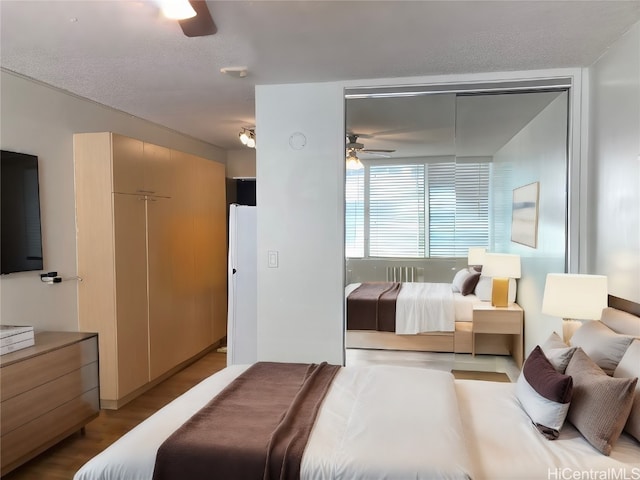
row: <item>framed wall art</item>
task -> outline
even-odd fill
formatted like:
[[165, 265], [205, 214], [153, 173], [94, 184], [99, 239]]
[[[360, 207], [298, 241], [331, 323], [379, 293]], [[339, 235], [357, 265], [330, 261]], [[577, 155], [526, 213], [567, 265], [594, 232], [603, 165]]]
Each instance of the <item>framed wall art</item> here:
[[539, 193], [539, 182], [535, 182], [530, 184], [519, 187], [513, 190], [512, 222], [511, 231], [511, 240], [513, 242], [528, 246], [533, 248], [537, 248], [538, 211]]

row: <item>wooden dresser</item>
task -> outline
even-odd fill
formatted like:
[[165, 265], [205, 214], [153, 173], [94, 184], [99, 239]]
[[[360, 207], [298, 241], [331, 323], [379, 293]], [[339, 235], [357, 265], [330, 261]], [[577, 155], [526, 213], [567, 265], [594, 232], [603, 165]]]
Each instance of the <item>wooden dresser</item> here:
[[60, 332], [42, 332], [36, 333], [34, 346], [0, 356], [0, 475], [4, 475], [79, 429], [99, 414], [98, 342], [96, 333]]

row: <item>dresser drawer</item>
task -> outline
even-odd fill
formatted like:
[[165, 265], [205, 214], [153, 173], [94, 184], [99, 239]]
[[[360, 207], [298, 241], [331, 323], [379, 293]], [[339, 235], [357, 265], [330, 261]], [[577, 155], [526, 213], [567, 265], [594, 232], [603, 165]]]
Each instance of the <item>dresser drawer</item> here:
[[520, 334], [522, 327], [522, 317], [519, 312], [501, 311], [474, 311], [473, 322], [473, 333], [489, 333], [512, 334]]
[[37, 387], [15, 396], [3, 402], [0, 407], [0, 420], [3, 436], [31, 420], [41, 416], [61, 405], [74, 399], [89, 391], [98, 387], [99, 380], [97, 362], [93, 362], [58, 378], [52, 380]]
[[65, 375], [77, 369], [81, 366], [96, 362], [98, 358], [97, 337], [94, 336], [73, 344], [38, 355], [23, 361], [4, 366], [0, 370], [0, 401], [4, 401], [35, 388], [52, 380]]
[[99, 408], [99, 398], [98, 387], [52, 410], [13, 430], [0, 438], [0, 456], [3, 474], [9, 469], [25, 460], [34, 456], [81, 427], [98, 414]]

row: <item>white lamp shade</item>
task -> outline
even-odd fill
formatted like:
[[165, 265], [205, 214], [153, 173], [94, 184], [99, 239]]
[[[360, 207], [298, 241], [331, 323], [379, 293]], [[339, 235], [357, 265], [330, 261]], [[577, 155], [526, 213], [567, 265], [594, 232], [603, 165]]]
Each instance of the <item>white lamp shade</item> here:
[[483, 265], [485, 261], [486, 248], [482, 247], [470, 247], [468, 251], [468, 265]]
[[542, 313], [567, 319], [586, 320], [597, 320], [601, 318], [602, 311], [607, 305], [607, 296], [608, 292], [607, 277], [600, 275], [570, 274], [558, 274], [552, 273], [547, 275], [544, 292], [542, 309]]
[[484, 257], [483, 269], [482, 274], [489, 277], [510, 278], [521, 278], [521, 270], [520, 255], [508, 254], [486, 253]]

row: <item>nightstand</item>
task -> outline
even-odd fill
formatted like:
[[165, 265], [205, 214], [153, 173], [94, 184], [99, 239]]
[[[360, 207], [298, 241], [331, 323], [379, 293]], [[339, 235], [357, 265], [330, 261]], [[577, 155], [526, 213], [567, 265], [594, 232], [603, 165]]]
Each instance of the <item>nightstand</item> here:
[[523, 311], [521, 307], [514, 303], [506, 307], [494, 307], [488, 301], [474, 305], [473, 312], [472, 353], [474, 356], [476, 352], [476, 334], [498, 334], [511, 335], [510, 352], [519, 368], [521, 368], [523, 363]]

